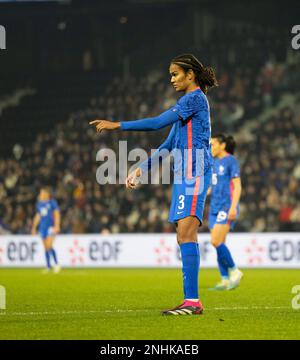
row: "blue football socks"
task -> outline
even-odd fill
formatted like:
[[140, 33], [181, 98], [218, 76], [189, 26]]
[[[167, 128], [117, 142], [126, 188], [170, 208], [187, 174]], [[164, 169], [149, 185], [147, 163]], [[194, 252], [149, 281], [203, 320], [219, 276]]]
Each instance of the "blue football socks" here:
[[220, 257], [219, 256], [218, 254], [217, 259], [219, 271], [221, 275], [222, 279], [229, 279], [229, 269], [225, 266], [224, 266], [222, 261]]
[[54, 260], [55, 264], [57, 265], [58, 264], [56, 252], [53, 247], [51, 250], [50, 248], [50, 251]]
[[49, 250], [45, 251], [46, 262], [48, 270], [49, 269], [51, 269], [50, 256], [51, 256], [50, 251], [52, 250]]
[[229, 273], [229, 269], [233, 271], [236, 267], [230, 252], [226, 245], [223, 242], [222, 244], [217, 247], [216, 247], [218, 263], [219, 264], [219, 268], [222, 278], [228, 278]]
[[198, 243], [191, 242], [189, 243], [184, 243], [180, 245], [181, 254], [182, 260], [183, 284], [184, 292], [184, 299], [199, 299], [198, 286], [198, 278], [200, 262], [200, 253]]

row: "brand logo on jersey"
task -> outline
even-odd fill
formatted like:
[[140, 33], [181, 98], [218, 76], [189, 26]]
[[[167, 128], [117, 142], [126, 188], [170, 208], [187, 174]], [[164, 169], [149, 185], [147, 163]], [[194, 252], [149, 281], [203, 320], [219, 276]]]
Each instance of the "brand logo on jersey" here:
[[219, 168], [219, 175], [224, 175], [225, 169], [223, 165], [220, 165]]

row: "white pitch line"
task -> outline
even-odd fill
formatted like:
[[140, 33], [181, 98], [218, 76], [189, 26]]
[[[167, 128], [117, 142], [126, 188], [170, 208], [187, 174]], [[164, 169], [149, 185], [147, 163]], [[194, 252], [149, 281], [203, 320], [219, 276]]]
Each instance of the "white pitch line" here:
[[0, 317], [1, 315], [16, 316], [25, 316], [30, 315], [28, 316], [43, 315], [55, 315], [74, 314], [81, 314], [100, 313], [104, 313], [123, 312], [136, 312], [140, 311], [144, 312], [149, 310], [122, 310], [118, 309], [120, 310], [94, 310], [84, 311], [86, 310], [80, 311], [75, 311], [77, 310], [71, 311], [56, 311], [30, 312], [14, 312], [10, 313], [0, 312]]
[[[71, 311], [52, 311], [30, 312], [12, 312], [0, 311], [0, 316], [29, 316], [50, 315], [64, 315], [81, 314], [104, 313], [122, 313], [139, 312], [143, 313], [150, 312], [156, 312], [156, 310], [143, 309], [132, 310], [128, 309], [119, 309], [115, 310], [89, 310], [75, 311], [77, 310]], [[285, 306], [272, 307], [266, 306], [253, 306], [249, 307], [223, 307], [205, 308], [204, 311], [224, 311], [245, 310], [278, 310], [291, 309], [291, 307]]]
[[271, 307], [267, 306], [253, 306], [249, 307], [219, 307], [204, 309], [207, 310], [244, 310], [266, 310], [283, 309], [289, 309], [292, 307], [286, 306]]

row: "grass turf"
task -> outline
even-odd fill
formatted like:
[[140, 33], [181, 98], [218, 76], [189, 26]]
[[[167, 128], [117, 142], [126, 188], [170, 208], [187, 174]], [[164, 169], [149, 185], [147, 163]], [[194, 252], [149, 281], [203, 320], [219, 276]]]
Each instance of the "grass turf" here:
[[190, 316], [164, 317], [160, 315], [160, 310], [177, 305], [182, 301], [181, 274], [180, 269], [66, 269], [57, 275], [52, 274], [42, 275], [40, 269], [0, 269], [0, 284], [5, 286], [7, 294], [7, 310], [0, 310], [0, 339], [156, 339], [180, 339], [184, 340], [201, 339], [300, 339], [300, 310], [294, 310], [290, 304], [294, 295], [290, 292], [294, 285], [300, 284], [299, 270], [244, 270], [245, 275], [241, 287], [233, 291], [219, 292], [209, 290], [218, 280], [217, 270], [203, 269], [200, 273], [200, 295], [205, 308], [204, 316]]

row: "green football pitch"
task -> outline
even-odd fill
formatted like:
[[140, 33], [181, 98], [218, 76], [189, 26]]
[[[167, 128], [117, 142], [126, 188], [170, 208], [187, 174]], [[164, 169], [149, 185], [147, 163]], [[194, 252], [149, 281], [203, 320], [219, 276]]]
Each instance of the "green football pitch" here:
[[217, 270], [203, 268], [200, 273], [200, 295], [205, 308], [204, 314], [200, 316], [160, 316], [160, 310], [177, 305], [182, 301], [181, 271], [176, 269], [65, 269], [59, 274], [42, 274], [40, 269], [0, 269], [0, 284], [6, 288], [6, 310], [0, 310], [0, 339], [163, 339], [180, 339], [184, 340], [211, 339], [300, 339], [300, 311], [292, 308], [292, 288], [300, 283], [300, 270], [244, 270], [245, 275], [240, 288], [232, 291], [220, 292], [209, 289], [219, 280]]

